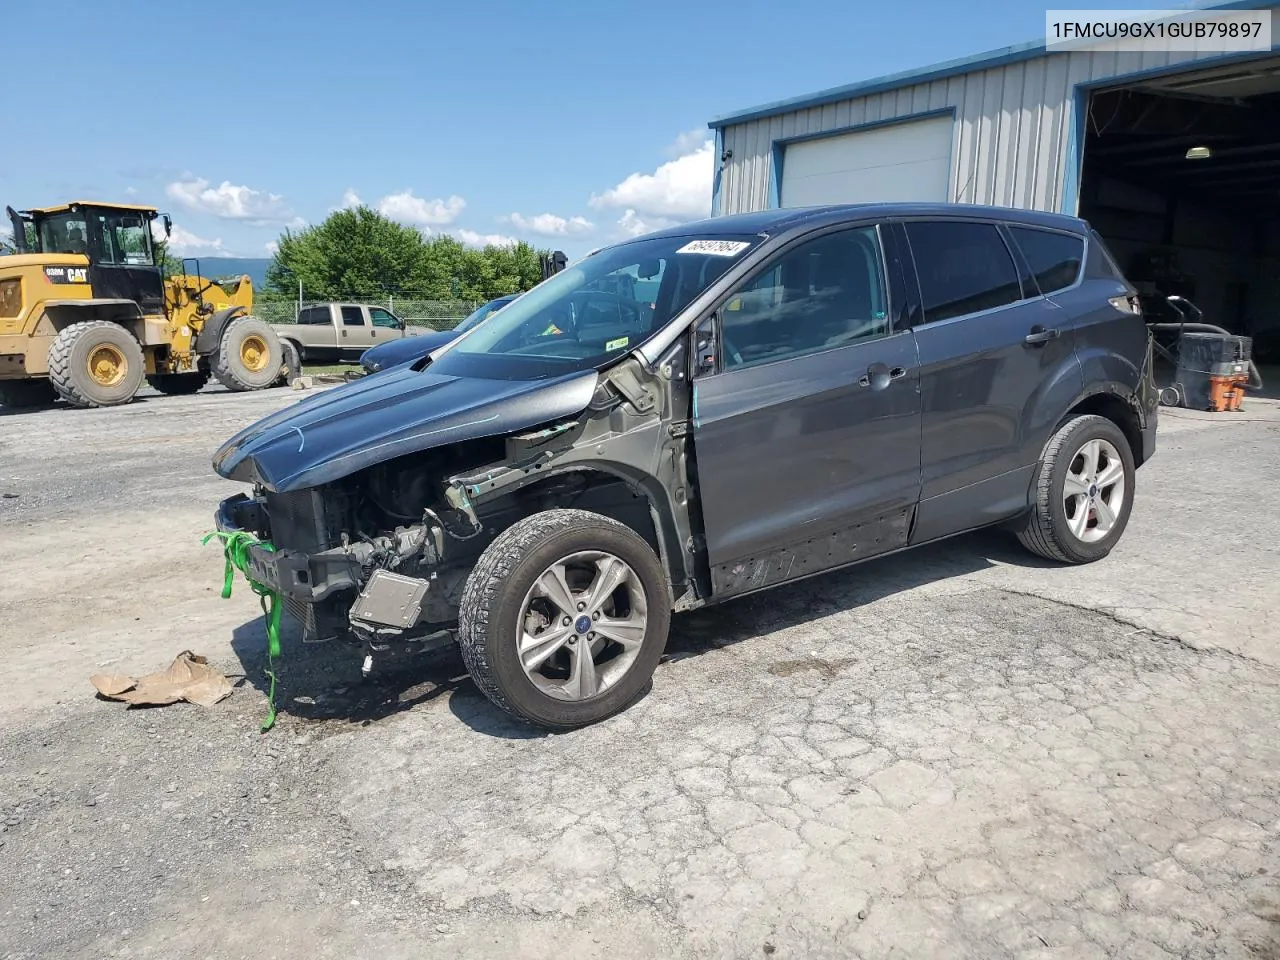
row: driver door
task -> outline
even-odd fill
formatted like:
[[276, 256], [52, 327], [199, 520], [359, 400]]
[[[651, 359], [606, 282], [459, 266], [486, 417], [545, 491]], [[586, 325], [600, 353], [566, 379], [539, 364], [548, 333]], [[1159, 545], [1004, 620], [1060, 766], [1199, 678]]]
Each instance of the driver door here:
[[921, 410], [915, 341], [910, 329], [895, 330], [890, 275], [902, 286], [897, 263], [888, 271], [878, 227], [840, 228], [791, 245], [723, 303], [700, 338], [694, 392], [694, 445], [703, 525], [715, 597], [742, 593], [905, 546], [920, 487]]

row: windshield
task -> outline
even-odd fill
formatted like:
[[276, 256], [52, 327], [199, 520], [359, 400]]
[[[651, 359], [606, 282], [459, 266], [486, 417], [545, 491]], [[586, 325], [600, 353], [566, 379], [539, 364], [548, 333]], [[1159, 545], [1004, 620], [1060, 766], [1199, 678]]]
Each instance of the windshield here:
[[455, 327], [453, 331], [461, 333], [469, 330], [485, 318], [503, 307], [514, 299], [500, 298], [485, 303], [477, 309]]
[[606, 248], [562, 271], [491, 315], [432, 363], [432, 372], [446, 375], [511, 380], [534, 380], [597, 368], [622, 356], [655, 334], [761, 239], [756, 237], [681, 237], [646, 238]]

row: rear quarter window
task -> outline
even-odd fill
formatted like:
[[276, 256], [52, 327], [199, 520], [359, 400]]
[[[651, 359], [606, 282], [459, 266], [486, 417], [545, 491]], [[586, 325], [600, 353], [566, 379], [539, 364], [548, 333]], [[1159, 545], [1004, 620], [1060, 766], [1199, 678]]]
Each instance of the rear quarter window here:
[[1093, 278], [1101, 278], [1127, 282], [1102, 238], [1094, 230], [1090, 234], [1085, 268], [1086, 276]]
[[1009, 225], [1007, 229], [1023, 255], [1041, 293], [1048, 294], [1070, 287], [1078, 280], [1083, 264], [1085, 243], [1082, 237], [1029, 227]]

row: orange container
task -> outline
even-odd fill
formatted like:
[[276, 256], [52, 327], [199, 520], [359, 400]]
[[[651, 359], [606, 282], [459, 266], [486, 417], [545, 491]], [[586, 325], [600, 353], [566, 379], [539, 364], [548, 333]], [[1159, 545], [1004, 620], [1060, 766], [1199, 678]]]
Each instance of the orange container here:
[[1210, 409], [1215, 412], [1233, 412], [1241, 410], [1245, 389], [1244, 385], [1248, 382], [1248, 375], [1233, 375], [1229, 376], [1210, 376]]

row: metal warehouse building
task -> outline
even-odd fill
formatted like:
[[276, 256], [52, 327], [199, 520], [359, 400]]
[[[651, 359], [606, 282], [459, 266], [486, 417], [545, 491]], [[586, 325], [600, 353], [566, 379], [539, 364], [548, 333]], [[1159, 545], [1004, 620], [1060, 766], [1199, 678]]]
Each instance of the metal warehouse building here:
[[[713, 212], [723, 214], [824, 203], [905, 200], [993, 204], [1079, 214], [1094, 223], [1143, 294], [1148, 313], [1169, 309], [1162, 298], [1174, 292], [1197, 302], [1210, 320], [1244, 334], [1280, 333], [1280, 54], [1272, 53], [1048, 51], [1042, 41], [745, 110], [713, 120], [718, 160], [713, 189]], [[1215, 8], [1271, 12], [1274, 40], [1280, 37], [1280, 4], [1234, 3]]]

